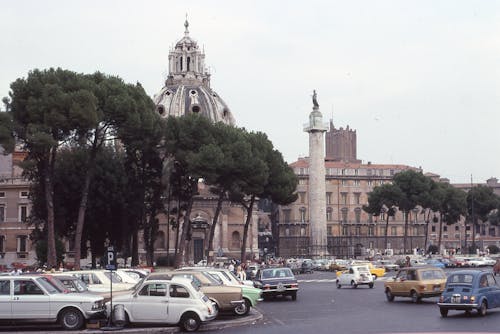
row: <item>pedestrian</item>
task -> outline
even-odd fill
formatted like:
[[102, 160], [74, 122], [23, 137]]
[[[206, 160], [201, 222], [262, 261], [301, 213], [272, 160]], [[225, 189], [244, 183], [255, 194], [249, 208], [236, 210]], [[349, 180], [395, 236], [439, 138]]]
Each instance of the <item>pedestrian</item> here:
[[405, 266], [407, 267], [411, 267], [411, 260], [409, 256], [406, 256]]
[[241, 266], [238, 266], [236, 270], [236, 274], [237, 278], [241, 281], [245, 281], [246, 279], [246, 274], [244, 270], [243, 270]]

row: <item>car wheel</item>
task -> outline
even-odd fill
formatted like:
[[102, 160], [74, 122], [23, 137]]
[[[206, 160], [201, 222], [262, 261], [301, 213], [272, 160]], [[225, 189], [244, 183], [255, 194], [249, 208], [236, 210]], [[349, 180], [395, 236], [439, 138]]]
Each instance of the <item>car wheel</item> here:
[[183, 330], [187, 332], [193, 332], [197, 330], [198, 330], [199, 326], [200, 326], [201, 322], [199, 318], [196, 314], [192, 312], [188, 312], [181, 317], [181, 322], [180, 324]]
[[243, 316], [247, 314], [249, 312], [251, 305], [250, 301], [248, 299], [244, 299], [244, 303], [235, 307], [234, 312], [236, 315]]
[[478, 310], [479, 315], [481, 316], [485, 316], [487, 313], [487, 305], [486, 301], [483, 301], [481, 304], [480, 308]]
[[420, 297], [419, 299], [417, 292], [416, 294], [416, 291], [412, 290], [410, 296], [413, 303], [417, 303], [420, 301]]
[[341, 285], [339, 281], [337, 280], [336, 284], [338, 289], [342, 288], [341, 287]]
[[353, 281], [351, 281], [351, 287], [353, 288], [357, 288], [357, 284]]
[[296, 301], [297, 299], [297, 292], [296, 291], [292, 293], [291, 296], [292, 301]]
[[374, 287], [374, 283], [369, 283], [369, 288], [373, 288]]
[[82, 314], [78, 309], [73, 308], [69, 308], [64, 310], [63, 310], [61, 314], [60, 315], [60, 323], [62, 327], [66, 330], [75, 330], [79, 329], [83, 326], [84, 322], [84, 318]]
[[443, 318], [447, 317], [448, 313], [448, 309], [440, 308], [440, 313]]
[[391, 302], [394, 301], [395, 296], [392, 293], [388, 288], [385, 293], [386, 295], [387, 301]]

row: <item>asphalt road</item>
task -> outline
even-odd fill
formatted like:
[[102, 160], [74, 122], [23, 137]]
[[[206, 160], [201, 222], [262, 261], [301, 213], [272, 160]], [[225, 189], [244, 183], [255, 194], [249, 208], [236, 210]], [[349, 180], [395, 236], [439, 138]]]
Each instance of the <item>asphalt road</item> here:
[[409, 299], [396, 297], [394, 303], [387, 302], [383, 290], [383, 280], [377, 280], [373, 289], [363, 286], [353, 289], [349, 287], [337, 289], [334, 282], [335, 277], [333, 273], [317, 272], [313, 274], [298, 275], [300, 291], [296, 302], [292, 301], [288, 298], [261, 302], [258, 308], [264, 315], [264, 320], [256, 324], [235, 329], [229, 329], [204, 333], [235, 333], [242, 334], [271, 333], [275, 334], [284, 333], [288, 334], [295, 333], [363, 333], [451, 333], [455, 332], [466, 333], [500, 332], [500, 309], [488, 310], [487, 317], [480, 317], [475, 313], [468, 317], [464, 312], [450, 311], [448, 318], [441, 318], [436, 302], [437, 298], [424, 299], [420, 304], [413, 304]]

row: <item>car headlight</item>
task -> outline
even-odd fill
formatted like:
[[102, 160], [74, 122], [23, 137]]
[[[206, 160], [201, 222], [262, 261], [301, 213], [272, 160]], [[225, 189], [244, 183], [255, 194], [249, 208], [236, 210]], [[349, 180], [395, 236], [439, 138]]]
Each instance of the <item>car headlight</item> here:
[[104, 308], [104, 302], [103, 300], [99, 300], [99, 301], [94, 302], [92, 306], [92, 310], [100, 310]]

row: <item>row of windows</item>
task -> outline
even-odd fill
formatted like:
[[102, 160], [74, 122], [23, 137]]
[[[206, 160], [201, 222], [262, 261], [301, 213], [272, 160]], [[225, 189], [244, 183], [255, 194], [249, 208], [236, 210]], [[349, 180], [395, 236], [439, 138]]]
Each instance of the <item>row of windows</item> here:
[[[340, 195], [340, 204], [342, 204], [347, 205], [349, 201], [349, 197], [347, 192], [341, 192]], [[300, 204], [306, 204], [306, 192], [298, 192], [298, 200]], [[333, 197], [333, 193], [331, 192], [326, 192], [326, 204], [329, 205], [334, 204]], [[354, 204], [361, 204], [361, 193], [357, 192], [353, 193]]]
[[[23, 253], [28, 252], [28, 243], [29, 239], [27, 235], [18, 235], [17, 237], [16, 235], [17, 244], [16, 251], [20, 253]], [[6, 238], [4, 235], [0, 235], [0, 251], [1, 253], [5, 253], [6, 249]]]
[[[18, 207], [18, 219], [20, 222], [24, 222], [27, 219], [28, 215], [28, 206], [26, 205], [21, 205], [19, 206]], [[1, 204], [0, 205], [0, 223], [6, 221], [6, 206]]]
[[[343, 179], [341, 180], [340, 181], [340, 185], [345, 187], [352, 186], [358, 187], [362, 186], [365, 182], [366, 181], [358, 180], [351, 180]], [[386, 183], [390, 183], [392, 181], [385, 180], [387, 181], [381, 180], [367, 180], [366, 183], [367, 186], [370, 187], [382, 185]], [[306, 179], [300, 179], [299, 182], [300, 185], [304, 185], [308, 183]]]
[[[359, 169], [351, 169], [325, 168], [326, 175], [357, 176], [361, 175], [372, 176], [394, 176], [397, 171], [393, 169], [386, 170], [384, 169], [361, 169], [361, 174]], [[296, 171], [300, 175], [305, 175], [309, 174], [309, 168], [304, 167], [300, 167]]]
[[[20, 191], [19, 194], [19, 198], [28, 198], [29, 194], [29, 192], [27, 191]], [[4, 191], [0, 191], [0, 198], [5, 198], [6, 196], [6, 192]]]

